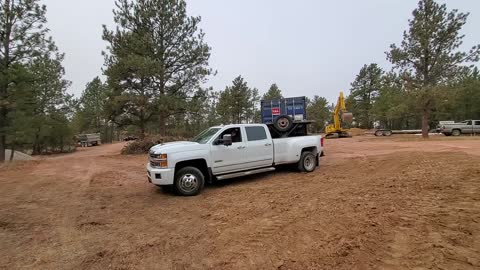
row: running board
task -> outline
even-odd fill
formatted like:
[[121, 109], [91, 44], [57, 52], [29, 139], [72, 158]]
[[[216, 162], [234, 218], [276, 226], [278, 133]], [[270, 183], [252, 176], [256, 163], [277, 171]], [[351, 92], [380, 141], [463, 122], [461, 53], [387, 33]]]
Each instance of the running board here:
[[248, 171], [235, 173], [223, 175], [217, 177], [217, 180], [223, 180], [233, 178], [255, 174], [273, 171], [276, 169], [273, 167], [268, 167], [270, 168], [265, 168]]

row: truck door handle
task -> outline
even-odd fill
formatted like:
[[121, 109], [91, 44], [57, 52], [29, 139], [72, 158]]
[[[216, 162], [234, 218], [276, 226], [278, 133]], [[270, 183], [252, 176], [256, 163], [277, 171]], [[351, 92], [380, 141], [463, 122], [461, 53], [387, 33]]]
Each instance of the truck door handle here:
[[271, 146], [273, 144], [269, 143], [266, 143], [265, 146]]
[[245, 149], [247, 147], [243, 146], [240, 146], [236, 148], [240, 150], [242, 149]]

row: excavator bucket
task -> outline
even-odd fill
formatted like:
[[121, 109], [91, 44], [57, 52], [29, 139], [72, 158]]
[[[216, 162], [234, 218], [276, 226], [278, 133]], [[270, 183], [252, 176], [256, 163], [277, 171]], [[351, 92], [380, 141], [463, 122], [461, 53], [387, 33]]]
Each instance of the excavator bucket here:
[[353, 114], [351, 113], [346, 113], [346, 112], [342, 114], [342, 120], [343, 122], [347, 122], [349, 123], [353, 121]]

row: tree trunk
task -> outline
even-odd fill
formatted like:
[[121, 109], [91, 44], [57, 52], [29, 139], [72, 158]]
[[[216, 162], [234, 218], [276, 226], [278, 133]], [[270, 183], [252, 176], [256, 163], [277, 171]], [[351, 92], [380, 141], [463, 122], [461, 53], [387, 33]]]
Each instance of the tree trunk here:
[[422, 119], [422, 136], [424, 139], [428, 139], [429, 137], [429, 123], [430, 111], [429, 109], [425, 109], [423, 110]]
[[35, 155], [39, 155], [41, 151], [40, 147], [39, 138], [39, 132], [40, 132], [37, 128], [37, 132], [35, 133], [35, 137], [32, 148], [33, 148], [32, 154]]
[[12, 144], [11, 148], [10, 159], [8, 160], [13, 161], [14, 157], [15, 149], [14, 145]]
[[162, 108], [159, 113], [159, 131], [160, 135], [165, 136], [166, 134], [166, 116], [165, 118], [166, 113], [165, 113]]
[[6, 136], [4, 135], [0, 135], [0, 163], [3, 163], [5, 160], [6, 141]]
[[140, 138], [141, 140], [145, 139], [145, 124], [143, 118], [140, 123]]
[[[7, 127], [7, 109], [4, 105], [0, 105], [0, 164], [6, 160], [5, 154], [6, 146], [6, 137], [5, 130], [1, 130], [2, 129], [6, 127]], [[0, 92], [0, 102], [4, 100], [6, 98], [6, 94], [8, 86], [9, 85], [3, 84], [0, 87], [1, 87]]]
[[[0, 131], [0, 159], [0, 163], [3, 163], [6, 159], [5, 155], [6, 145], [6, 134], [1, 134], [2, 133], [6, 131]], [[5, 127], [7, 125], [6, 121], [7, 121], [6, 113], [6, 109], [1, 107], [0, 108], [0, 129]], [[0, 99], [1, 101], [1, 97], [0, 95]]]

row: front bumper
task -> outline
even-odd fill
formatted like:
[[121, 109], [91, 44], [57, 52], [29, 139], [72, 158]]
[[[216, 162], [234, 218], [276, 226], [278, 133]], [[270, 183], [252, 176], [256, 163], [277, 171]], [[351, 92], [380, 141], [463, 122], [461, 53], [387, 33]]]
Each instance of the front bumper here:
[[162, 169], [158, 168], [154, 168], [148, 163], [146, 167], [147, 171], [147, 177], [150, 183], [154, 184], [155, 185], [173, 185], [174, 183], [174, 168], [166, 168]]

